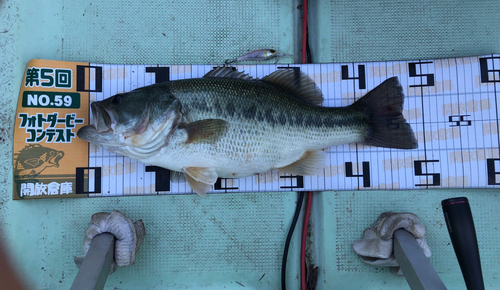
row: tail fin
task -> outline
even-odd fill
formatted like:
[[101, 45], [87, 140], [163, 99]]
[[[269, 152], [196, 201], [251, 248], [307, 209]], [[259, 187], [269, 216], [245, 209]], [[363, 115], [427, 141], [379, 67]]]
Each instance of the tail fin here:
[[368, 145], [391, 148], [406, 149], [413, 149], [418, 147], [417, 141], [412, 129], [403, 116], [402, 113], [404, 98], [403, 90], [397, 77], [393, 77], [388, 79], [351, 105], [355, 110], [363, 112], [368, 117], [369, 129], [362, 143]]

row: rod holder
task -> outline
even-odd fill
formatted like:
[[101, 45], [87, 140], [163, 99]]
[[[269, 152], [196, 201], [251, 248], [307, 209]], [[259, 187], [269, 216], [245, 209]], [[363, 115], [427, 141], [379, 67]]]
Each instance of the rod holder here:
[[453, 246], [458, 261], [468, 290], [484, 290], [484, 284], [482, 272], [478, 245], [474, 223], [470, 206], [467, 197], [456, 197], [458, 198], [444, 199], [441, 203], [448, 230]]

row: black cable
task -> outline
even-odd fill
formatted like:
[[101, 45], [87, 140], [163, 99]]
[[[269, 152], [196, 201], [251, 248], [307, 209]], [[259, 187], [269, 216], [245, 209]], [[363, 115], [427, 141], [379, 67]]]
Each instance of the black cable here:
[[294, 230], [301, 210], [304, 197], [304, 192], [300, 192], [297, 203], [293, 220], [288, 233], [285, 244], [281, 270], [281, 285], [282, 290], [286, 290], [286, 268], [287, 258], [289, 247]]

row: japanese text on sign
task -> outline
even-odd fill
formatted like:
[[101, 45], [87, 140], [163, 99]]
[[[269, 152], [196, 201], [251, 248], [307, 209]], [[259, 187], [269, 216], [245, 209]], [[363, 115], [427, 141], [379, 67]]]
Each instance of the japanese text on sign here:
[[24, 83], [25, 87], [36, 87], [57, 88], [68, 89], [72, 88], [72, 70], [68, 69], [54, 68], [48, 68], [28, 67], [25, 76], [25, 81]]
[[[29, 115], [26, 113], [19, 113], [18, 117], [21, 118], [20, 128], [25, 128], [26, 132], [30, 135], [26, 140], [26, 143], [39, 143], [43, 141], [47, 143], [70, 143], [72, 139], [77, 136], [73, 130], [76, 124], [83, 124], [85, 119], [76, 118], [76, 113], [66, 114], [64, 118], [59, 118], [59, 113], [55, 112], [56, 113], [48, 114], [45, 118], [44, 114], [40, 113], [33, 115]], [[63, 124], [66, 128], [56, 128], [56, 124]]]
[[47, 184], [36, 182], [38, 183], [22, 183], [21, 186], [20, 197], [29, 196], [53, 195], [59, 195], [68, 194], [72, 193], [73, 183], [71, 182], [64, 182], [60, 183], [56, 182], [51, 182]]

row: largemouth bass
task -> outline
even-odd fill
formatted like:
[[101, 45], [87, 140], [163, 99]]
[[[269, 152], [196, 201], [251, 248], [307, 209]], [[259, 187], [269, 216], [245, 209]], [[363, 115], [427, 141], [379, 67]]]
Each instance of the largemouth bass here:
[[403, 90], [396, 77], [388, 79], [351, 105], [344, 107], [320, 107], [323, 99], [320, 89], [307, 75], [290, 70], [279, 70], [261, 79], [254, 79], [244, 73], [221, 67], [213, 70], [201, 78], [172, 81], [145, 86], [126, 93], [117, 94], [102, 101], [92, 103], [93, 123], [78, 130], [78, 136], [82, 139], [133, 159], [183, 173], [192, 190], [204, 197], [218, 178], [241, 178], [275, 169], [297, 175], [313, 175], [319, 173], [324, 167], [325, 152], [321, 149], [331, 146], [355, 142], [375, 146], [404, 149], [417, 148], [417, 143], [413, 131], [402, 115], [404, 95]]

